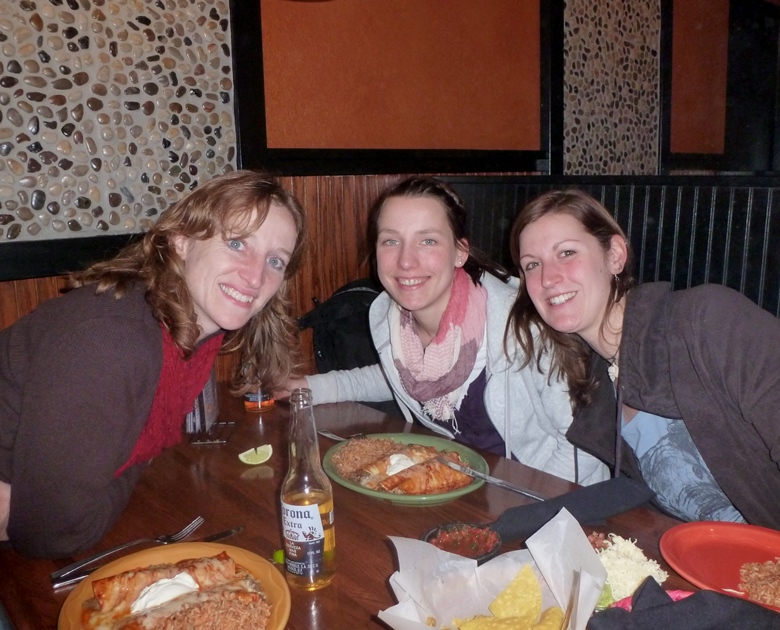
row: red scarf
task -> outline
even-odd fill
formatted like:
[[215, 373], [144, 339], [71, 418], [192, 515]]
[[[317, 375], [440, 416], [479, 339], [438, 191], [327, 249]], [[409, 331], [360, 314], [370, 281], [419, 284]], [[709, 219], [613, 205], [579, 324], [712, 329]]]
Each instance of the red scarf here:
[[160, 378], [148, 419], [129, 458], [115, 473], [115, 478], [120, 476], [126, 469], [135, 464], [149, 461], [167, 448], [174, 446], [181, 440], [184, 418], [193, 408], [194, 402], [207, 383], [217, 354], [222, 344], [223, 333], [214, 336], [200, 346], [188, 361], [183, 358], [181, 349], [175, 343], [167, 329], [161, 325], [163, 358]]

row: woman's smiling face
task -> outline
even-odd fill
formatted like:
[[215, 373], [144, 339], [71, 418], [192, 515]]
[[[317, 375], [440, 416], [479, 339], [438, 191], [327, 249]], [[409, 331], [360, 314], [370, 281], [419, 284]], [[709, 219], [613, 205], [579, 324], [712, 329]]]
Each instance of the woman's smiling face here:
[[438, 200], [430, 197], [391, 197], [385, 203], [378, 218], [378, 235], [376, 251], [377, 269], [380, 281], [391, 297], [404, 308], [412, 312], [417, 322], [435, 331], [449, 301], [455, 268], [463, 264], [468, 255], [467, 242], [456, 243], [443, 206]]
[[238, 330], [263, 308], [279, 289], [285, 277], [285, 271], [296, 245], [297, 231], [294, 220], [287, 208], [271, 202], [265, 221], [255, 231], [243, 236], [218, 234], [205, 240], [180, 236], [175, 239], [176, 250], [183, 262], [185, 279], [193, 301], [198, 324], [201, 329], [201, 339], [220, 330]]
[[563, 211], [545, 215], [527, 225], [519, 236], [519, 254], [520, 268], [524, 275], [528, 294], [542, 319], [552, 328], [561, 332], [578, 334], [593, 347], [598, 347], [601, 327], [612, 288], [613, 275], [620, 272], [625, 264], [625, 247], [620, 247], [621, 238], [614, 236], [610, 249], [606, 252], [597, 239], [587, 231], [577, 218]]

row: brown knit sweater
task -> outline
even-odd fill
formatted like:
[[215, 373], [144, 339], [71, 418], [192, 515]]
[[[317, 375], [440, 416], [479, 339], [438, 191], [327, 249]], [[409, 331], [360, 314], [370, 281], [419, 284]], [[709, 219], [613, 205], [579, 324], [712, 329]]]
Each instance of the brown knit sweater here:
[[[94, 545], [116, 520], [126, 504], [145, 463], [142, 458], [125, 468], [149, 419], [161, 378], [163, 359], [161, 328], [151, 313], [140, 286], [118, 301], [112, 293], [96, 295], [92, 287], [83, 287], [40, 305], [35, 311], [0, 332], [0, 480], [10, 483], [12, 490], [8, 535], [15, 549], [32, 557], [63, 557]], [[197, 379], [203, 387], [211, 368], [212, 360], [203, 364]], [[175, 422], [180, 427], [184, 417], [177, 410]]]

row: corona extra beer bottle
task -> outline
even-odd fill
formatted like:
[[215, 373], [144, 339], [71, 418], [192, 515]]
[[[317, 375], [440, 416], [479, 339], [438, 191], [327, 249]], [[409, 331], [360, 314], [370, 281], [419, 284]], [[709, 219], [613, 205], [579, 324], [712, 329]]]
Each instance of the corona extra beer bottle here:
[[282, 530], [284, 541], [286, 579], [291, 586], [307, 590], [315, 590], [328, 585], [335, 576], [335, 536], [332, 486], [322, 467], [320, 457], [310, 389], [295, 389], [290, 396], [291, 416], [289, 448], [289, 469], [281, 488], [281, 506]]

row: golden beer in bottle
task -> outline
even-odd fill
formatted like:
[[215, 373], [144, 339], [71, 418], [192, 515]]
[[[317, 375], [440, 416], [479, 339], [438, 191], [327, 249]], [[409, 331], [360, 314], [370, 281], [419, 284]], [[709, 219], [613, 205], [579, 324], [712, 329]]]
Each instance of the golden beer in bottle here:
[[335, 576], [335, 536], [332, 486], [322, 467], [320, 457], [310, 389], [295, 389], [290, 396], [291, 416], [289, 448], [289, 469], [281, 488], [281, 508], [282, 530], [284, 541], [286, 579], [291, 586], [308, 590], [315, 590], [328, 585]]

